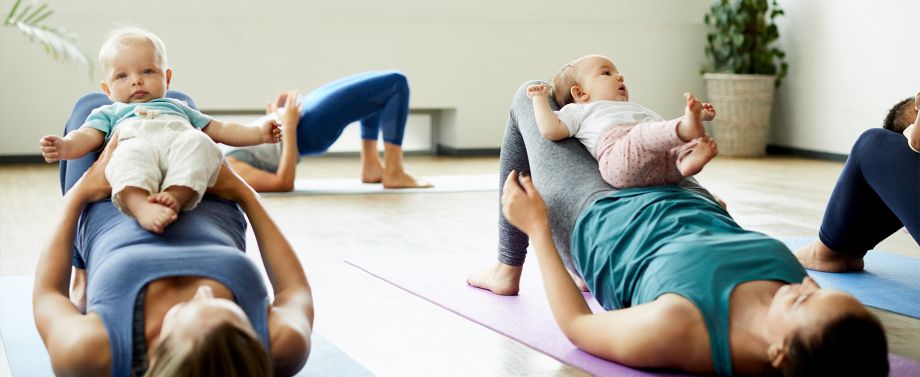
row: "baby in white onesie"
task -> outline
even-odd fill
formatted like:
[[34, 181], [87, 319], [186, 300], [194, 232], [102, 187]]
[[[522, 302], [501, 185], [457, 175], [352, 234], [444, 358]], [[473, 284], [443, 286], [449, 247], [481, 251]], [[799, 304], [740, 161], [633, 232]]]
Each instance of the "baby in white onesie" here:
[[195, 209], [207, 187], [215, 183], [222, 159], [222, 155], [215, 142], [238, 146], [280, 142], [280, 130], [278, 124], [270, 120], [255, 127], [215, 120], [193, 109], [183, 102], [164, 97], [171, 80], [172, 70], [167, 67], [165, 48], [161, 40], [152, 33], [136, 28], [125, 28], [112, 31], [100, 50], [99, 59], [104, 79], [100, 87], [114, 103], [95, 109], [80, 128], [63, 138], [53, 135], [44, 136], [39, 142], [46, 162], [79, 158], [102, 147], [115, 134], [118, 144], [105, 171], [106, 177], [111, 185], [113, 203], [123, 212], [136, 218], [141, 227], [155, 233], [160, 233], [177, 218], [179, 211]]

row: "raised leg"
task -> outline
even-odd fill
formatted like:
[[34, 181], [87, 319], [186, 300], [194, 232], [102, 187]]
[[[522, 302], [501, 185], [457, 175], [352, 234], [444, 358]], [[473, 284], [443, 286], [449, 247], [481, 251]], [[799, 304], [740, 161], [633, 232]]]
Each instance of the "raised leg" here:
[[[865, 253], [903, 226], [920, 245], [920, 184], [920, 155], [911, 151], [900, 134], [880, 128], [868, 130], [862, 134], [854, 145], [828, 203], [819, 234], [820, 244], [816, 243], [799, 250], [796, 254], [806, 268], [824, 270], [841, 270], [840, 266], [846, 264], [848, 270], [861, 265], [861, 259]], [[828, 259], [837, 260], [828, 267]]]

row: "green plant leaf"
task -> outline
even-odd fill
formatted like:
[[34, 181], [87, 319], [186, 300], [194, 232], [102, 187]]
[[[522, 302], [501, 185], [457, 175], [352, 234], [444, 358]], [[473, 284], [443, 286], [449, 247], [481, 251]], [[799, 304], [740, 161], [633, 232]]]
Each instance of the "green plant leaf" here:
[[785, 14], [776, 0], [716, 0], [711, 5], [708, 12], [704, 15], [704, 22], [708, 28], [706, 45], [704, 51], [708, 60], [706, 67], [715, 72], [730, 72], [740, 74], [777, 74], [777, 86], [784, 75], [788, 66], [785, 60], [785, 53], [773, 44], [779, 39], [779, 30], [774, 22], [774, 18]]
[[47, 54], [51, 55], [55, 60], [67, 62], [75, 62], [79, 65], [85, 67], [90, 78], [93, 76], [93, 64], [80, 45], [78, 36], [64, 29], [48, 26], [43, 23], [54, 12], [46, 3], [42, 3], [36, 7], [30, 4], [20, 9], [21, 0], [16, 0], [10, 10], [4, 22], [4, 26], [15, 27], [31, 41], [39, 43]]

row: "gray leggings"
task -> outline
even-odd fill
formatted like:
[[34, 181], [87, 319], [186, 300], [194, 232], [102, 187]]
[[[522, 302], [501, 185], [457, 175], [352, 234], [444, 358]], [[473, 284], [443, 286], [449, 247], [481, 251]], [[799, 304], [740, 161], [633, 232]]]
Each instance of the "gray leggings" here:
[[[606, 183], [600, 174], [596, 159], [590, 155], [585, 147], [575, 139], [571, 138], [556, 142], [546, 140], [540, 133], [537, 127], [531, 100], [526, 96], [526, 87], [542, 81], [530, 81], [521, 86], [514, 98], [501, 149], [500, 162], [500, 188], [511, 170], [527, 171], [532, 175], [534, 183], [546, 203], [553, 240], [566, 266], [577, 273], [572, 260], [570, 246], [571, 234], [578, 216], [597, 199], [617, 190]], [[528, 239], [525, 234], [506, 221], [499, 207], [499, 235], [498, 258], [501, 263], [518, 267], [524, 263]], [[715, 198], [691, 178], [682, 182], [681, 186], [700, 192], [710, 198]], [[553, 109], [559, 109], [551, 98], [549, 103]]]

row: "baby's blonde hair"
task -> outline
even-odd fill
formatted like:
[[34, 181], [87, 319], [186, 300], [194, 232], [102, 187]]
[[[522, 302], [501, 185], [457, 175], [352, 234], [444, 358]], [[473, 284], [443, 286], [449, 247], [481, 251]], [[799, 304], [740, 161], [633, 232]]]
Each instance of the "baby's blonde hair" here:
[[157, 62], [161, 68], [167, 68], [167, 58], [165, 46], [161, 39], [154, 34], [146, 30], [137, 27], [129, 26], [125, 26], [114, 30], [109, 33], [99, 52], [99, 61], [103, 76], [106, 75], [111, 63], [119, 48], [126, 45], [137, 43], [150, 43], [154, 49], [157, 57]]
[[581, 61], [587, 58], [594, 57], [602, 57], [608, 59], [601, 55], [592, 54], [584, 56], [574, 60], [566, 64], [554, 75], [550, 79], [550, 90], [556, 103], [561, 107], [574, 102], [573, 96], [571, 92], [571, 88], [578, 84], [577, 70], [576, 68]]

